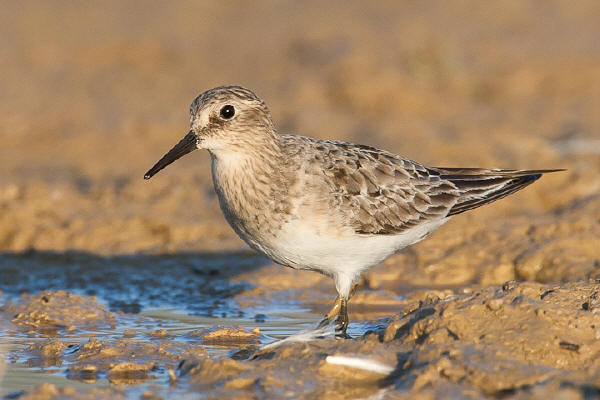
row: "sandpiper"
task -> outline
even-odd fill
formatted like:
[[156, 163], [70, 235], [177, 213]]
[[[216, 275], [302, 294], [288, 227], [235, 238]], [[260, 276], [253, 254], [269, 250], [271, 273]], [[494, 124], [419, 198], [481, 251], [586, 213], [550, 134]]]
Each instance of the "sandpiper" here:
[[535, 181], [544, 173], [558, 170], [529, 170], [428, 167], [387, 151], [364, 145], [278, 133], [265, 103], [251, 91], [239, 86], [221, 86], [202, 93], [190, 105], [190, 132], [156, 163], [143, 177], [147, 180], [175, 160], [196, 149], [207, 149], [211, 156], [213, 182], [223, 214], [236, 233], [252, 248], [280, 264], [297, 269], [314, 270], [333, 278], [338, 295], [333, 307], [321, 322], [320, 327], [334, 321], [336, 333], [345, 337], [348, 324], [347, 303], [362, 272], [381, 262], [394, 253], [425, 238], [455, 215], [497, 200], [521, 189]]

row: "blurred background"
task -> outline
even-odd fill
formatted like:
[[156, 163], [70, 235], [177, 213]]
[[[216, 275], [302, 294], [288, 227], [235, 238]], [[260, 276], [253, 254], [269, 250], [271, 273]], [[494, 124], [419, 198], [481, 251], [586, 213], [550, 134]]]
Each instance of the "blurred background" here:
[[0, 251], [19, 252], [27, 249], [84, 250], [102, 254], [196, 250], [211, 251], [246, 248], [223, 220], [212, 188], [208, 153], [192, 153], [150, 181], [142, 181], [143, 173], [189, 130], [188, 105], [200, 92], [221, 84], [239, 84], [252, 89], [269, 104], [276, 125], [282, 132], [371, 144], [433, 166], [479, 166], [517, 168], [568, 168], [568, 172], [549, 176], [512, 198], [462, 217], [455, 229], [524, 214], [530, 218], [563, 208], [573, 209], [598, 200], [600, 190], [600, 3], [594, 1], [511, 0], [494, 2], [438, 1], [221, 2], [107, 1], [102, 3], [59, 1], [3, 2], [0, 24]]

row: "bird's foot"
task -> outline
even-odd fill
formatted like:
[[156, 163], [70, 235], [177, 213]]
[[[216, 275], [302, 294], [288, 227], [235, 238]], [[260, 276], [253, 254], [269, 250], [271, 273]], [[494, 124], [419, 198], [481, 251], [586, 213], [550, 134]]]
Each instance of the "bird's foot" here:
[[326, 327], [330, 324], [331, 320], [329, 319], [327, 315], [319, 322], [318, 326], [317, 324], [317, 329], [321, 329]]
[[346, 332], [349, 322], [347, 310], [347, 300], [340, 300], [340, 308], [339, 313], [335, 321], [335, 328], [336, 338], [351, 338]]
[[336, 331], [335, 338], [338, 339], [353, 339], [346, 331], [338, 333]]
[[348, 314], [347, 309], [347, 300], [343, 300], [338, 296], [332, 308], [324, 317], [320, 322], [317, 327], [317, 329], [322, 329], [330, 325], [333, 320], [334, 324], [335, 334], [336, 338], [351, 338], [346, 332], [349, 322]]

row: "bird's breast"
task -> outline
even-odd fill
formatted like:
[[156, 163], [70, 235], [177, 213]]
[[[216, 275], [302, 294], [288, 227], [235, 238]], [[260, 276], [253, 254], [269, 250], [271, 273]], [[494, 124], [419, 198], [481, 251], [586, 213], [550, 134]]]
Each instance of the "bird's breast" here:
[[264, 253], [272, 239], [277, 236], [282, 226], [292, 218], [291, 210], [285, 184], [267, 166], [258, 164], [244, 159], [244, 157], [225, 158], [219, 158], [212, 156], [212, 173], [214, 187], [218, 197], [221, 209], [226, 219], [238, 235], [252, 247]]

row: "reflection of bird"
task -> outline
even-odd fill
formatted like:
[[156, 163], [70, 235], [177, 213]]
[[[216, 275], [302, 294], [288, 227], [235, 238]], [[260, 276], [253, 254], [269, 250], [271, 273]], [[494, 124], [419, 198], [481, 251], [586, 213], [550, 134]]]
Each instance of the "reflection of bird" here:
[[348, 323], [347, 302], [361, 273], [403, 248], [424, 239], [452, 216], [494, 201], [517, 191], [537, 180], [543, 173], [557, 170], [513, 170], [466, 168], [437, 168], [427, 167], [392, 153], [367, 146], [334, 141], [325, 141], [299, 136], [278, 134], [273, 125], [270, 113], [264, 102], [248, 89], [236, 86], [223, 86], [204, 92], [194, 100], [191, 106], [191, 131], [145, 174], [146, 180], [173, 161], [197, 148], [209, 150], [212, 160], [213, 182], [225, 217], [239, 236], [253, 248], [281, 264], [292, 268], [315, 270], [333, 278], [338, 294], [335, 304], [321, 324], [327, 324], [336, 317], [336, 332], [344, 337]]

